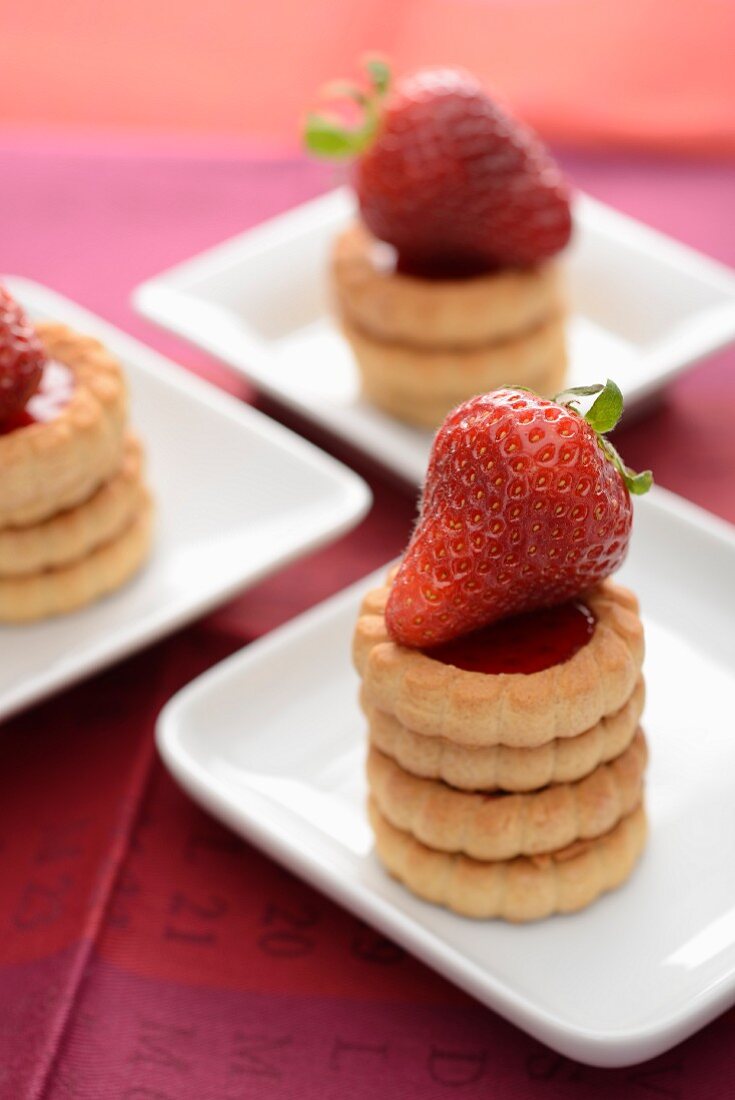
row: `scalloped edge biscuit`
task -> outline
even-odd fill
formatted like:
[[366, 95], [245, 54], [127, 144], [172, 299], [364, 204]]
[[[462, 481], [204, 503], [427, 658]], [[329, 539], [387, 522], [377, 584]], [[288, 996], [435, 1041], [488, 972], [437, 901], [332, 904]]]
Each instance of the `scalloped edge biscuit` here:
[[375, 838], [375, 852], [390, 874], [420, 898], [445, 907], [463, 916], [478, 919], [498, 918], [517, 923], [541, 919], [556, 913], [570, 913], [586, 907], [603, 894], [621, 885], [630, 875], [644, 848], [647, 831], [646, 817], [642, 804], [625, 817], [609, 832], [593, 840], [576, 842], [563, 850], [542, 856], [520, 857], [506, 861], [484, 862], [465, 856], [434, 851], [387, 822], [371, 798], [368, 811]]
[[510, 384], [523, 386], [550, 397], [562, 387], [567, 365], [564, 318], [552, 317], [534, 328], [500, 342], [478, 345], [465, 349], [415, 348], [401, 343], [375, 340], [344, 317], [340, 321], [343, 332], [350, 345], [359, 370], [364, 397], [394, 417], [421, 427], [436, 428], [449, 411], [471, 396]]
[[0, 578], [19, 577], [63, 566], [84, 557], [97, 547], [113, 539], [127, 527], [144, 505], [147, 494], [142, 481], [143, 455], [140, 442], [130, 433], [126, 438], [122, 464], [119, 470], [85, 502], [32, 526], [0, 529]]
[[505, 269], [461, 279], [426, 279], [395, 272], [390, 247], [377, 240], [361, 222], [353, 222], [335, 238], [331, 258], [331, 279], [338, 312], [368, 336], [380, 341], [431, 349], [460, 349], [498, 342], [535, 328], [550, 317], [562, 315], [566, 308], [561, 264], [552, 262], [524, 269]]
[[391, 758], [371, 747], [367, 761], [367, 773], [370, 790], [383, 817], [396, 828], [409, 833], [428, 847], [445, 852], [462, 853], [481, 861], [507, 860], [522, 855], [536, 855], [564, 848], [578, 840], [593, 839], [609, 831], [641, 801], [647, 754], [645, 739], [640, 729], [629, 747], [612, 762], [600, 765], [588, 775], [574, 783], [556, 784], [531, 793], [487, 793], [459, 791], [440, 781], [416, 777], [400, 768]]
[[368, 703], [393, 716], [405, 727], [423, 735], [443, 738], [467, 746], [485, 747], [500, 744], [531, 749], [557, 739], [577, 736], [621, 708], [630, 697], [640, 674], [644, 653], [644, 641], [637, 600], [630, 591], [608, 580], [580, 596], [598, 620], [591, 638], [572, 658], [535, 674], [487, 674], [465, 671], [435, 660], [423, 652], [399, 645], [390, 639], [385, 625], [384, 610], [389, 590], [387, 585], [369, 592], [363, 601], [353, 639], [353, 659]]
[[62, 324], [40, 323], [35, 328], [49, 356], [65, 364], [75, 376], [75, 388], [70, 401], [52, 421], [25, 426], [0, 438], [0, 528], [31, 525], [82, 502], [115, 473], [121, 464], [127, 408], [127, 393], [121, 365], [98, 340], [79, 334]]
[[76, 562], [59, 568], [21, 577], [0, 579], [0, 622], [17, 624], [43, 619], [77, 610], [119, 588], [136, 573], [148, 556], [152, 537], [153, 505], [147, 494], [145, 502], [131, 524], [119, 535]]
[[503, 745], [484, 747], [470, 747], [459, 745], [442, 737], [428, 737], [403, 727], [397, 719], [370, 704], [361, 692], [361, 705], [367, 719], [370, 743], [391, 758], [406, 771], [423, 778], [440, 780], [460, 790], [522, 792], [537, 790], [553, 783], [564, 783], [578, 780], [624, 752], [635, 735], [645, 702], [645, 685], [641, 676], [627, 702], [615, 713], [604, 717], [593, 727], [573, 737], [556, 739], [536, 748], [515, 748]]

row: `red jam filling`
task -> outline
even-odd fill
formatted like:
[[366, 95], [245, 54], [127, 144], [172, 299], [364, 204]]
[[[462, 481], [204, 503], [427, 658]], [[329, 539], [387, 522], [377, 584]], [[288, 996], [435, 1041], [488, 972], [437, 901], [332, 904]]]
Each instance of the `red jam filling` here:
[[451, 280], [459, 280], [487, 274], [498, 269], [483, 259], [469, 256], [446, 256], [420, 259], [408, 257], [398, 254], [396, 261], [395, 268], [398, 273], [425, 279], [442, 281]]
[[423, 279], [439, 281], [464, 279], [485, 274], [498, 268], [488, 264], [487, 260], [479, 257], [463, 256], [410, 257], [400, 253], [392, 246], [383, 241], [375, 240], [372, 244], [372, 263], [378, 271], [388, 274], [395, 272]]
[[74, 373], [65, 365], [55, 360], [49, 360], [44, 366], [43, 372], [38, 388], [28, 401], [23, 409], [0, 425], [0, 435], [6, 435], [16, 430], [36, 424], [47, 423], [55, 419], [71, 399], [75, 385]]
[[489, 674], [513, 673], [532, 674], [569, 660], [591, 639], [595, 626], [595, 617], [582, 602], [570, 601], [552, 608], [534, 611], [505, 619], [425, 651], [431, 658], [467, 671]]

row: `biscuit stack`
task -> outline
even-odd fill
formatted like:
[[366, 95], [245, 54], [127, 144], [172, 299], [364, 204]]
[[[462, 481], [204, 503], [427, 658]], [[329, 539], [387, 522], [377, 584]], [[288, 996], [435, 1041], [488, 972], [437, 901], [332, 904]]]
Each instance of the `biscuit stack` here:
[[[147, 556], [151, 538], [152, 504], [144, 484], [142, 447], [127, 426], [127, 394], [121, 367], [100, 343], [58, 324], [39, 324], [36, 329], [48, 356], [43, 378], [53, 399], [53, 389], [68, 391], [53, 416], [43, 415], [0, 436], [0, 622], [13, 623], [34, 620], [74, 610], [118, 588], [137, 570]], [[31, 400], [42, 403], [50, 397], [42, 390]]]
[[590, 640], [567, 661], [528, 675], [468, 672], [391, 641], [383, 618], [388, 586], [369, 592], [362, 606], [354, 637], [354, 660], [362, 680], [361, 703], [368, 722], [370, 742], [367, 769], [370, 792], [369, 809], [378, 855], [390, 873], [421, 897], [470, 917], [525, 921], [580, 909], [627, 879], [644, 845], [646, 829], [642, 800], [647, 748], [639, 723], [644, 701], [642, 628], [634, 595], [607, 580], [584, 598], [596, 621]]
[[436, 428], [448, 411], [471, 396], [505, 385], [524, 386], [546, 397], [562, 390], [567, 362], [565, 335], [565, 307], [560, 265], [554, 261], [526, 269], [504, 269], [476, 276], [455, 278], [425, 278], [396, 272], [391, 248], [376, 240], [362, 224], [354, 223], [337, 238], [332, 254], [331, 279], [339, 322], [357, 360], [364, 397], [391, 415], [417, 427]]

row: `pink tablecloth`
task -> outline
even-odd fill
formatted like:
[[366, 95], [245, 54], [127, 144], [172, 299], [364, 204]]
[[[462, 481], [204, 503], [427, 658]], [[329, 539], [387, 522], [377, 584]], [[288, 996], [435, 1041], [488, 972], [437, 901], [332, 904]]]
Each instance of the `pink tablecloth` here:
[[[560, 1058], [472, 1001], [212, 821], [177, 789], [154, 757], [151, 729], [160, 706], [179, 686], [235, 649], [360, 576], [400, 550], [412, 520], [413, 496], [340, 445], [330, 448], [369, 478], [376, 508], [355, 533], [282, 572], [190, 629], [5, 725], [0, 733], [0, 1097], [153, 1100], [224, 1100], [265, 1095], [278, 1100], [383, 1096], [430, 1100], [452, 1094], [473, 1098], [646, 1097], [722, 1098], [732, 1096], [735, 1013], [729, 1013], [671, 1053], [629, 1071], [596, 1071]], [[46, 282], [236, 392], [253, 395], [225, 372], [133, 316], [127, 303], [131, 287], [147, 275], [318, 191], [328, 182], [322, 170], [296, 161], [272, 162], [231, 155], [211, 158], [62, 145], [43, 147], [6, 144], [0, 147], [0, 208], [3, 212], [2, 268]], [[735, 521], [735, 361], [731, 353], [712, 359], [675, 383], [662, 407], [618, 435], [630, 463], [653, 466], [660, 483]], [[730, 204], [735, 175], [733, 166], [574, 156], [567, 164], [581, 186], [726, 261], [735, 262], [735, 237]]]

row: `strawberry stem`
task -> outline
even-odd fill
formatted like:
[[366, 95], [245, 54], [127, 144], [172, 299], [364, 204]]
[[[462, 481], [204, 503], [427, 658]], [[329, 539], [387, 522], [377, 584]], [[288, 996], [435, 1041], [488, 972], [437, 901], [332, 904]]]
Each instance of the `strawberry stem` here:
[[378, 95], [383, 96], [388, 92], [390, 86], [391, 76], [390, 65], [386, 59], [375, 55], [368, 55], [363, 59], [363, 63], [371, 79], [372, 84], [375, 91]]
[[382, 102], [390, 87], [390, 67], [384, 59], [370, 55], [363, 61], [370, 81], [370, 87], [367, 92], [355, 84], [345, 81], [331, 82], [322, 91], [322, 95], [329, 100], [350, 100], [358, 104], [364, 113], [358, 126], [347, 126], [337, 114], [329, 111], [308, 113], [304, 130], [304, 141], [308, 150], [318, 156], [337, 159], [358, 156], [366, 150], [373, 141], [379, 125]]
[[635, 495], [643, 495], [650, 489], [653, 482], [653, 473], [649, 470], [638, 473], [626, 466], [618, 452], [606, 435], [616, 427], [623, 413], [623, 395], [616, 383], [609, 379], [604, 386], [599, 384], [590, 386], [574, 387], [564, 391], [555, 398], [557, 402], [571, 408], [576, 414], [581, 415], [576, 398], [592, 396], [596, 398], [584, 417], [596, 433], [601, 447], [606, 456], [619, 472], [629, 492]]

